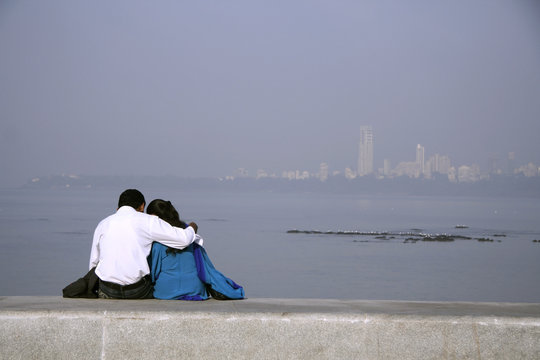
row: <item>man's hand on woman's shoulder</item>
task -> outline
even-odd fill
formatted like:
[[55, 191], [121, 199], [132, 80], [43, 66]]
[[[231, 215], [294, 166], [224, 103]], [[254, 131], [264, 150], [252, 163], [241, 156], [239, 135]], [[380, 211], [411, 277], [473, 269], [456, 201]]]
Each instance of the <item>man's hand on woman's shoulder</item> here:
[[189, 225], [190, 226], [194, 229], [195, 233], [199, 232], [198, 231], [198, 225], [194, 222], [190, 222]]

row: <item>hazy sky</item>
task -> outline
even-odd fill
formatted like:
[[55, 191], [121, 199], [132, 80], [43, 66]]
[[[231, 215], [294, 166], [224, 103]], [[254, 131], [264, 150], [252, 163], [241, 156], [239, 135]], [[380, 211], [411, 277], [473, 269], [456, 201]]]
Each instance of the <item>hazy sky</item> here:
[[387, 158], [395, 165], [400, 161], [414, 161], [416, 144], [424, 144], [427, 157], [435, 153], [449, 155], [455, 164], [486, 164], [490, 155], [505, 159], [508, 152], [515, 151], [518, 164], [532, 161], [540, 165], [540, 2], [535, 0], [473, 0], [273, 1], [148, 1], [0, 0], [0, 186], [20, 185], [32, 177], [61, 173], [127, 175], [226, 176], [240, 167], [280, 172], [295, 169], [317, 171], [320, 162], [327, 162], [332, 170], [355, 169], [360, 125], [373, 125], [376, 168]]

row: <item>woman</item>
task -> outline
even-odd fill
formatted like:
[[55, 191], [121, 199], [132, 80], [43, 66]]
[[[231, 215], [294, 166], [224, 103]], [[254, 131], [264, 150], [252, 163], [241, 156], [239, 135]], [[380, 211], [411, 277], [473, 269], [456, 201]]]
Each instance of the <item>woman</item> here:
[[[152, 250], [150, 258], [151, 277], [154, 284], [154, 297], [160, 299], [201, 300], [206, 300], [211, 296], [219, 300], [244, 298], [244, 289], [216, 270], [207, 255], [205, 249], [195, 243], [182, 250], [173, 249], [156, 242], [152, 245]], [[155, 199], [147, 206], [147, 213], [159, 217], [175, 227], [187, 228], [187, 224], [180, 220], [178, 213], [170, 201]]]

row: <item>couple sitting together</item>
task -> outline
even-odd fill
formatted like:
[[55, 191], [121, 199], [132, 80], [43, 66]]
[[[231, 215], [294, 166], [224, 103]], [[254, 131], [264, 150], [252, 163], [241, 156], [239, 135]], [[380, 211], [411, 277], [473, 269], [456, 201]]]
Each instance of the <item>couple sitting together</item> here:
[[178, 213], [170, 202], [158, 199], [151, 201], [144, 213], [146, 203], [142, 193], [134, 189], [128, 189], [120, 195], [117, 212], [101, 221], [94, 232], [89, 268], [95, 271], [98, 297], [109, 299], [144, 299], [153, 298], [162, 299], [205, 300], [212, 297], [219, 300], [244, 298], [244, 289], [216, 270], [208, 257], [203, 245], [203, 239], [197, 234], [198, 226], [194, 223], [186, 224], [180, 220]]

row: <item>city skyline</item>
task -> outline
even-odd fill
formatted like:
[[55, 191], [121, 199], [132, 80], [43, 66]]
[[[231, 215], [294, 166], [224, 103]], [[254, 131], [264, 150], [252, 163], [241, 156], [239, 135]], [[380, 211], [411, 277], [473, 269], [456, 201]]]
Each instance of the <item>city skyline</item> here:
[[[280, 175], [275, 172], [273, 173], [261, 168], [257, 169], [254, 178], [278, 177], [297, 180], [303, 180], [315, 177], [325, 182], [329, 176], [343, 176], [348, 179], [353, 179], [357, 177], [374, 176], [381, 178], [386, 177], [397, 177], [404, 176], [412, 178], [420, 178], [431, 179], [437, 174], [443, 175], [453, 182], [457, 181], [472, 182], [486, 179], [491, 175], [505, 175], [522, 174], [528, 177], [540, 175], [540, 166], [531, 162], [521, 164], [515, 163], [515, 152], [509, 152], [507, 160], [504, 165], [492, 158], [485, 160], [490, 165], [484, 169], [477, 163], [473, 161], [465, 164], [453, 163], [450, 156], [437, 153], [437, 152], [426, 155], [425, 147], [420, 144], [416, 145], [415, 159], [411, 161], [403, 159], [393, 168], [389, 159], [383, 159], [383, 166], [379, 168], [374, 168], [374, 150], [377, 144], [374, 140], [374, 134], [371, 125], [360, 125], [357, 158], [357, 168], [332, 169], [331, 163], [321, 162], [317, 171], [309, 171], [305, 169], [283, 170]], [[250, 171], [245, 168], [239, 168], [235, 175], [229, 175], [225, 177], [232, 180], [236, 175], [240, 177], [251, 177]]]
[[[532, 162], [525, 163], [516, 161], [516, 156], [515, 152], [509, 152], [504, 160], [490, 158], [486, 160], [487, 166], [480, 166], [476, 161], [462, 164], [453, 161], [450, 155], [426, 152], [424, 145], [417, 144], [415, 148], [400, 152], [401, 154], [408, 153], [410, 157], [393, 162], [389, 159], [384, 159], [379, 168], [376, 164], [372, 164], [372, 171], [359, 175], [358, 169], [366, 163], [375, 162], [372, 160], [377, 143], [374, 139], [374, 135], [371, 125], [360, 125], [357, 155], [357, 169], [351, 167], [339, 168], [328, 162], [321, 162], [313, 166], [300, 166], [295, 169], [268, 170], [263, 167], [258, 167], [251, 169], [238, 167], [235, 171], [208, 177], [230, 180], [237, 178], [285, 178], [291, 180], [306, 180], [314, 177], [325, 182], [330, 176], [342, 176], [348, 179], [366, 177], [387, 178], [402, 177], [431, 179], [437, 174], [448, 176], [449, 181], [472, 181], [485, 180], [491, 175], [508, 175], [521, 174], [528, 177], [540, 176], [540, 165]], [[74, 179], [80, 176], [91, 176], [100, 174], [80, 173], [65, 173], [33, 174], [18, 185], [28, 182], [36, 182], [44, 178], [59, 175]], [[361, 162], [362, 155], [368, 156]], [[106, 176], [116, 174], [101, 174]], [[366, 154], [366, 145], [368, 149]]]

